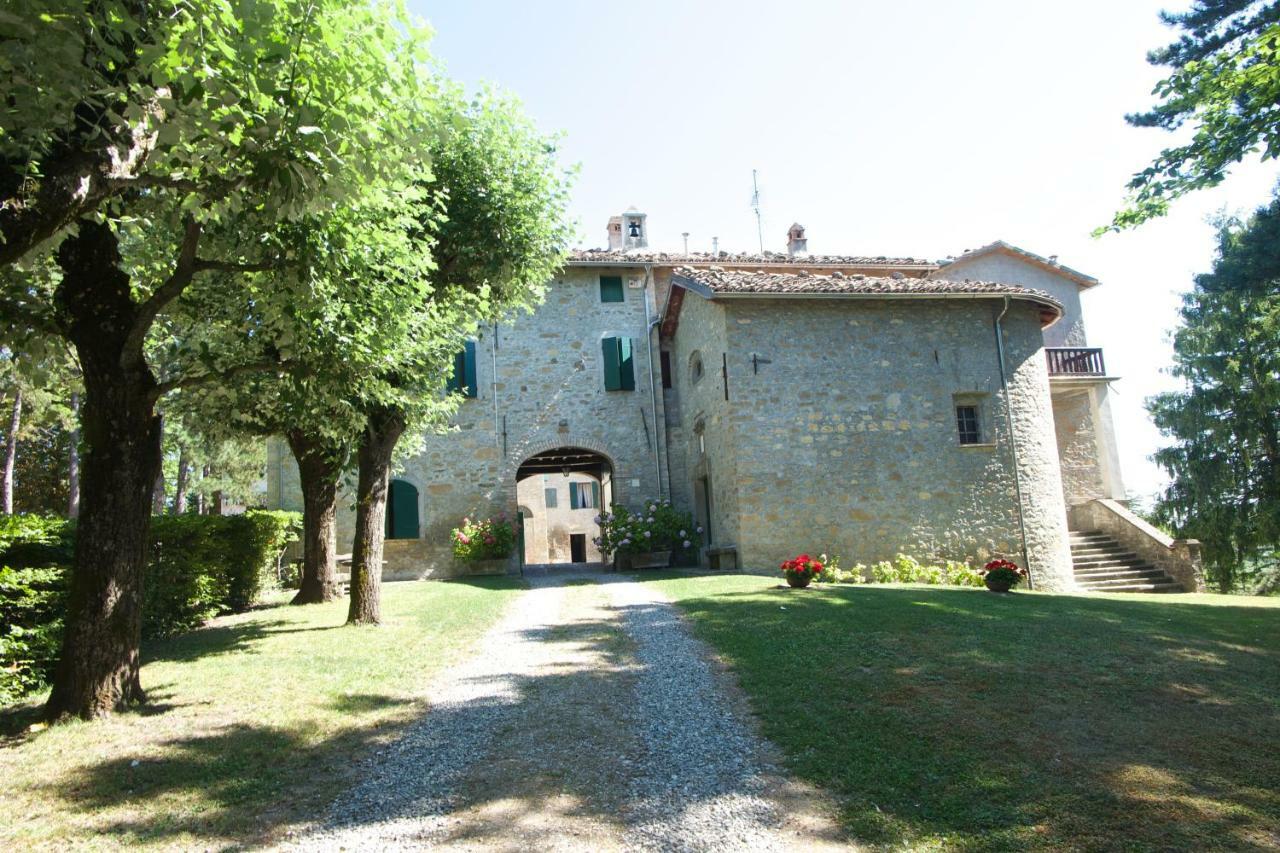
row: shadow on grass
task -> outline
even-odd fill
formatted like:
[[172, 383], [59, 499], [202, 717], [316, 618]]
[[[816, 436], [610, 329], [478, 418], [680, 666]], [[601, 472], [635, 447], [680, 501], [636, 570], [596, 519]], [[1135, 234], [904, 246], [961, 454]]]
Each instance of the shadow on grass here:
[[895, 843], [930, 840], [984, 849], [1047, 848], [1108, 849], [1274, 849], [1280, 842], [1280, 670], [1280, 612], [1272, 608], [1206, 606], [1157, 598], [1145, 601], [1020, 594], [999, 597], [980, 590], [856, 587], [701, 594], [694, 580], [681, 603], [699, 630], [733, 665], [769, 736], [783, 748], [797, 774], [844, 796], [846, 825], [864, 841]]
[[[379, 824], [406, 819], [418, 829], [432, 826], [432, 816], [465, 811], [469, 819], [440, 828], [441, 837], [402, 836], [422, 845], [438, 842], [508, 849], [537, 837], [537, 846], [581, 848], [602, 828], [647, 819], [656, 791], [685, 790], [669, 807], [675, 814], [702, 809], [709, 798], [754, 793], [749, 767], [711, 778], [706, 764], [672, 752], [659, 780], [638, 775], [656, 748], [632, 719], [637, 685], [646, 672], [621, 624], [631, 618], [677, 621], [673, 607], [643, 614], [647, 606], [625, 609], [621, 622], [611, 616], [530, 626], [522, 636], [547, 652], [550, 664], [529, 675], [482, 669], [457, 676], [455, 699], [424, 708], [399, 698], [372, 693], [340, 697], [328, 706], [334, 714], [355, 714], [405, 706], [392, 720], [315, 742], [303, 732], [240, 723], [200, 737], [177, 737], [152, 746], [144, 758], [122, 755], [91, 764], [70, 783], [46, 785], [41, 795], [61, 808], [78, 812], [123, 843], [173, 843], [236, 847], [272, 844], [310, 819], [359, 847], [377, 845]], [[701, 718], [691, 730], [695, 742], [718, 721]]]

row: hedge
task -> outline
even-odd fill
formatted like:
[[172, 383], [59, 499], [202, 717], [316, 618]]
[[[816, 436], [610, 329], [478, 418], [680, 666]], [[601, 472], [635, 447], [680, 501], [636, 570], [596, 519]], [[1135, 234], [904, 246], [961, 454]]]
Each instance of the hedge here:
[[[153, 518], [151, 555], [144, 575], [143, 638], [154, 639], [190, 630], [217, 614], [247, 610], [275, 585], [277, 559], [302, 526], [298, 513], [252, 511], [236, 516], [158, 516]], [[75, 534], [74, 521], [37, 516], [0, 517], [0, 703], [8, 703], [46, 684], [53, 670], [60, 641]]]

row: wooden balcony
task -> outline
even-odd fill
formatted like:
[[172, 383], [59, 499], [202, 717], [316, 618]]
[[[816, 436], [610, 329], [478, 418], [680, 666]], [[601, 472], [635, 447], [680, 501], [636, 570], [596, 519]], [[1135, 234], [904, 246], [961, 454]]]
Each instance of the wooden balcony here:
[[1049, 376], [1071, 377], [1105, 376], [1106, 372], [1101, 348], [1083, 348], [1054, 347], [1045, 349]]

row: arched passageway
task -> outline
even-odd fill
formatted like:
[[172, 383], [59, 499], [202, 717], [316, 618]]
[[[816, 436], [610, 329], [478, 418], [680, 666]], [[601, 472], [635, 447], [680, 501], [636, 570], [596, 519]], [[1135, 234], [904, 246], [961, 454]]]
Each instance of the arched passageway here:
[[524, 560], [526, 564], [592, 563], [601, 561], [600, 552], [594, 541], [600, 533], [596, 518], [612, 504], [612, 465], [606, 457], [592, 450], [574, 447], [559, 447], [542, 451], [524, 460], [517, 470], [517, 497], [523, 519]]

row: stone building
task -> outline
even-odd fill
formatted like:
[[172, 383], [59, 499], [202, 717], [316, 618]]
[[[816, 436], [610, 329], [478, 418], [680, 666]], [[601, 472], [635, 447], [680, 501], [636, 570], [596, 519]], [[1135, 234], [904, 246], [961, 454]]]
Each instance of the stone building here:
[[[766, 572], [800, 551], [840, 553], [846, 565], [906, 555], [979, 561], [1001, 554], [1028, 563], [1039, 588], [1074, 588], [1071, 519], [1088, 504], [1091, 530], [1101, 501], [1108, 521], [1130, 533], [1107, 396], [1109, 382], [1099, 349], [1088, 347], [1079, 298], [1099, 282], [1048, 259], [999, 242], [945, 261], [809, 254], [803, 226], [790, 227], [786, 254], [669, 254], [648, 250], [646, 216], [633, 208], [608, 221], [608, 249], [574, 252], [533, 314], [483, 329], [460, 355], [454, 386], [465, 396], [451, 433], [427, 437], [424, 450], [396, 475], [391, 487], [386, 578], [446, 576], [462, 571], [451, 556], [449, 534], [464, 516], [508, 514], [523, 519], [524, 545], [518, 562], [597, 561], [595, 516], [600, 508], [664, 497], [695, 514], [708, 533], [703, 563]], [[297, 472], [282, 442], [270, 446], [269, 492], [276, 506], [298, 509]], [[340, 514], [339, 549], [349, 550], [354, 521], [348, 509]]]

